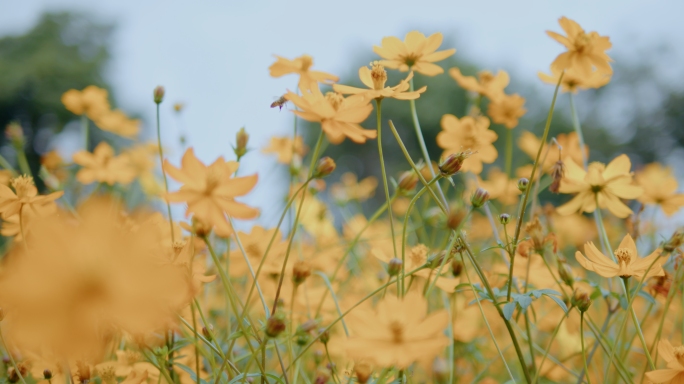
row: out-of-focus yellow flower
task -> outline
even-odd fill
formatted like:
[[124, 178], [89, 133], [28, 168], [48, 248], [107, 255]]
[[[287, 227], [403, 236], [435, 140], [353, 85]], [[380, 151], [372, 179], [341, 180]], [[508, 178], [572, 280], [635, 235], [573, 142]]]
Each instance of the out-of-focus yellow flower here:
[[445, 346], [449, 344], [449, 339], [443, 333], [448, 324], [448, 316], [446, 311], [442, 310], [427, 315], [428, 304], [422, 296], [416, 293], [409, 293], [401, 300], [389, 295], [379, 303], [375, 311], [363, 310], [353, 311], [347, 323], [353, 331], [353, 336], [346, 342], [346, 350], [350, 357], [356, 359], [366, 359], [381, 367], [394, 367], [400, 369], [406, 368], [417, 360], [430, 360], [442, 351]]
[[0, 184], [5, 185], [9, 185], [11, 180], [13, 176], [12, 172], [8, 170], [0, 170]]
[[410, 72], [407, 78], [400, 81], [398, 85], [393, 87], [385, 86], [387, 75], [386, 71], [380, 62], [375, 61], [370, 64], [371, 70], [364, 66], [359, 69], [359, 77], [362, 83], [370, 89], [359, 88], [338, 84], [334, 84], [333, 89], [337, 92], [344, 94], [353, 94], [362, 95], [367, 98], [373, 99], [392, 98], [403, 100], [410, 100], [419, 98], [421, 94], [428, 88], [425, 86], [413, 92], [408, 91], [410, 87], [409, 81], [413, 76], [413, 72]]
[[435, 33], [426, 38], [424, 34], [417, 31], [412, 31], [407, 34], [403, 42], [396, 37], [386, 37], [382, 39], [381, 46], [374, 46], [373, 51], [384, 59], [381, 62], [385, 67], [393, 69], [398, 69], [404, 73], [410, 69], [427, 76], [434, 76], [445, 72], [442, 68], [434, 63], [445, 59], [455, 53], [456, 49], [449, 49], [441, 51], [437, 51], [443, 40], [443, 35], [440, 33]]
[[632, 184], [631, 163], [628, 157], [624, 154], [615, 158], [607, 165], [596, 162], [589, 164], [587, 172], [579, 166], [570, 158], [566, 159], [565, 164], [566, 168], [564, 177], [561, 182], [559, 192], [577, 194], [574, 198], [567, 203], [557, 208], [557, 212], [562, 215], [567, 215], [577, 212], [592, 212], [596, 209], [597, 199], [599, 208], [606, 208], [617, 217], [625, 218], [633, 211], [619, 199], [636, 199], [643, 194], [643, 188]]
[[449, 75], [463, 88], [469, 91], [478, 93], [491, 99], [495, 99], [505, 94], [504, 91], [510, 80], [507, 71], [499, 70], [495, 76], [491, 71], [485, 70], [478, 72], [477, 78], [470, 76], [463, 76], [459, 68], [455, 67], [449, 70]]
[[547, 31], [547, 35], [565, 46], [567, 51], [559, 55], [551, 65], [552, 70], [561, 71], [571, 68], [579, 74], [583, 76], [589, 76], [595, 67], [599, 72], [608, 74], [612, 73], [612, 69], [609, 64], [612, 60], [604, 51], [610, 49], [612, 45], [607, 36], [601, 36], [596, 32], [586, 33], [579, 24], [572, 20], [565, 17], [559, 18], [559, 24], [565, 32], [567, 37], [551, 31]]
[[495, 199], [505, 205], [510, 205], [514, 204], [518, 201], [518, 197], [521, 193], [517, 186], [517, 180], [510, 179], [506, 173], [495, 167], [490, 169], [487, 174], [487, 180], [483, 180], [478, 177], [478, 185], [488, 191], [491, 199]]
[[39, 353], [46, 347], [61, 359], [89, 357], [94, 360], [101, 358], [115, 335], [123, 331], [133, 335], [141, 335], [165, 330], [177, 323], [177, 312], [189, 303], [191, 293], [185, 272], [181, 268], [159, 261], [165, 249], [153, 241], [157, 229], [149, 226], [139, 226], [132, 231], [124, 222], [124, 218], [117, 211], [118, 203], [108, 200], [91, 200], [79, 208], [79, 219], [75, 220], [67, 213], [46, 217], [35, 221], [32, 226], [32, 236], [41, 240], [30, 243], [30, 248], [14, 247], [0, 275], [0, 305], [7, 315], [2, 323], [4, 335], [21, 350]]
[[373, 196], [378, 185], [378, 181], [375, 177], [370, 176], [358, 182], [357, 176], [350, 172], [346, 172], [341, 177], [339, 183], [335, 183], [331, 186], [330, 193], [337, 202], [346, 202], [350, 200], [354, 200], [363, 201], [367, 200]]
[[62, 95], [61, 100], [65, 107], [71, 112], [77, 115], [81, 115], [86, 114], [90, 119], [95, 120], [105, 113], [109, 112], [110, 106], [108, 99], [108, 94], [107, 90], [92, 85], [85, 88], [81, 91], [75, 89], [71, 89], [67, 91]]
[[684, 379], [684, 346], [673, 347], [671, 343], [666, 339], [660, 339], [658, 346], [658, 351], [660, 355], [667, 364], [667, 369], [657, 370], [645, 373], [646, 377], [653, 383], [674, 384], [681, 383]]
[[[588, 74], [580, 74], [572, 67], [565, 70], [561, 84], [561, 91], [576, 94], [579, 89], [588, 89], [592, 88], [596, 89], [602, 87], [610, 82], [611, 78], [611, 74], [598, 71], [593, 71]], [[557, 85], [562, 71], [552, 67], [550, 75], [542, 72], [538, 73], [539, 78], [545, 83]]]
[[124, 153], [129, 158], [129, 164], [140, 184], [144, 192], [148, 195], [155, 196], [159, 195], [164, 191], [163, 187], [157, 179], [155, 174], [156, 158], [158, 149], [156, 144], [149, 143], [135, 146], [126, 150]]
[[[416, 272], [413, 276], [415, 276], [421, 280], [434, 281], [436, 287], [446, 292], [451, 293], [455, 292], [456, 287], [460, 282], [459, 278], [446, 277], [448, 273], [447, 268], [443, 268], [442, 275], [437, 276], [437, 269], [433, 270], [426, 268]], [[406, 263], [404, 267], [406, 271], [412, 271], [418, 268], [425, 266], [428, 261], [428, 256], [429, 248], [421, 243], [409, 249], [407, 246], [405, 259]], [[374, 247], [371, 251], [372, 255], [387, 265], [394, 256], [393, 251], [388, 253], [386, 247]], [[414, 286], [421, 292], [425, 284], [415, 284]]]
[[305, 120], [320, 123], [322, 129], [331, 143], [336, 144], [343, 142], [346, 137], [357, 143], [364, 143], [368, 139], [373, 139], [377, 137], [377, 131], [364, 129], [359, 124], [369, 116], [373, 109], [369, 99], [355, 95], [345, 98], [340, 93], [329, 92], [324, 96], [317, 87], [302, 92], [302, 97], [290, 91], [284, 96], [300, 109], [292, 111]]
[[59, 191], [46, 195], [39, 195], [31, 176], [22, 175], [10, 180], [13, 190], [4, 184], [0, 184], [0, 215], [5, 219], [29, 210], [38, 215], [43, 216], [56, 208], [54, 201], [63, 195], [63, 191]]
[[523, 107], [525, 100], [523, 97], [517, 94], [509, 95], [504, 95], [502, 94], [490, 102], [487, 112], [494, 123], [503, 124], [506, 128], [511, 129], [515, 128], [518, 124], [518, 119], [524, 116], [527, 110]]
[[301, 92], [315, 88], [318, 88], [318, 83], [329, 83], [338, 81], [338, 77], [328, 73], [319, 71], [313, 71], [309, 69], [313, 64], [313, 58], [308, 55], [303, 55], [293, 60], [290, 60], [276, 55], [277, 61], [269, 67], [270, 75], [276, 78], [293, 73], [300, 75], [298, 86]]
[[218, 234], [225, 237], [232, 233], [232, 228], [225, 215], [240, 219], [252, 219], [258, 216], [259, 210], [235, 201], [235, 197], [242, 196], [250, 192], [256, 184], [258, 179], [257, 175], [238, 177], [232, 177], [238, 169], [239, 163], [234, 161], [226, 161], [221, 157], [208, 166], [204, 165], [195, 155], [193, 149], [189, 148], [183, 156], [180, 170], [165, 160], [163, 166], [167, 173], [174, 179], [182, 183], [180, 190], [166, 194], [166, 200], [172, 203], [187, 202], [186, 216], [193, 214], [195, 218], [216, 228]]
[[[559, 145], [552, 145], [550, 149], [546, 143], [542, 150], [541, 167], [544, 172], [550, 172], [557, 161], [562, 158], [564, 159], [569, 158], [573, 160], [576, 164], [582, 164], [583, 160], [578, 135], [574, 132], [566, 134], [558, 134], [555, 138]], [[533, 160], [536, 158], [541, 142], [535, 135], [528, 131], [523, 131], [518, 140], [518, 147]], [[587, 159], [589, 155], [589, 148], [585, 143], [584, 150], [584, 155]], [[548, 150], [548, 155], [544, 157]], [[529, 177], [529, 174], [525, 176], [523, 177]]]
[[474, 117], [466, 116], [459, 120], [456, 116], [449, 114], [445, 114], [441, 120], [442, 131], [437, 136], [437, 144], [444, 149], [443, 157], [460, 152], [464, 150], [468, 150], [473, 152], [469, 158], [463, 163], [461, 171], [470, 171], [476, 174], [482, 173], [483, 163], [491, 163], [495, 161], [498, 155], [497, 149], [491, 144], [498, 138], [496, 133], [489, 129], [489, 120], [483, 116]]
[[285, 164], [290, 164], [292, 161], [293, 154], [303, 157], [307, 153], [308, 149], [306, 145], [305, 145], [301, 136], [297, 136], [294, 140], [290, 137], [271, 137], [269, 145], [262, 149], [262, 153], [273, 153], [277, 154], [277, 162]]
[[82, 166], [76, 176], [77, 180], [83, 184], [89, 184], [93, 182], [100, 182], [112, 185], [116, 183], [129, 184], [133, 181], [136, 175], [134, 170], [131, 166], [129, 157], [125, 153], [115, 157], [114, 149], [110, 145], [103, 141], [96, 146], [92, 153], [84, 150], [79, 151], [73, 155], [73, 162]]
[[140, 121], [136, 119], [130, 119], [123, 111], [116, 109], [118, 110], [108, 111], [102, 114], [95, 119], [94, 120], [98, 127], [103, 130], [107, 131], [126, 138], [134, 138], [138, 135], [140, 128]]
[[637, 200], [644, 204], [653, 204], [660, 205], [666, 215], [670, 216], [679, 210], [684, 204], [684, 194], [676, 193], [678, 186], [677, 180], [672, 174], [672, 170], [657, 163], [647, 164], [640, 172], [635, 175], [636, 183], [643, 188], [644, 192]]
[[586, 243], [584, 248], [586, 257], [578, 250], [575, 255], [578, 262], [586, 269], [608, 278], [617, 276], [622, 277], [628, 277], [633, 276], [640, 278], [646, 274], [646, 278], [654, 276], [661, 276], [665, 274], [662, 268], [663, 260], [657, 260], [662, 252], [659, 248], [648, 256], [643, 258], [639, 258], [635, 242], [629, 234], [627, 233], [614, 253], [618, 261], [617, 263], [610, 258], [601, 253], [592, 242]]
[[[282, 238], [282, 234], [275, 228], [267, 230], [259, 226], [253, 226], [250, 233], [238, 232], [238, 236], [253, 271], [256, 271], [261, 261], [265, 254], [266, 248], [275, 233], [275, 240], [269, 251], [266, 262], [263, 266], [260, 275], [264, 276], [280, 274], [282, 266], [283, 258], [286, 252], [287, 244]], [[248, 277], [248, 281], [253, 281], [247, 264], [240, 248], [237, 247], [229, 253], [230, 261], [230, 275], [236, 277]]]

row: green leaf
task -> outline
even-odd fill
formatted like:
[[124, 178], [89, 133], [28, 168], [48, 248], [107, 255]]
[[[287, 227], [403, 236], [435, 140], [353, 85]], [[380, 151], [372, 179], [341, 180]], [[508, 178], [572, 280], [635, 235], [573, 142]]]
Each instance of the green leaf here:
[[503, 308], [503, 313], [506, 320], [510, 320], [511, 319], [514, 312], [516, 306], [516, 302], [514, 301], [506, 304]]
[[545, 296], [546, 296], [556, 302], [563, 310], [566, 314], [568, 311], [568, 309], [564, 301], [562, 300], [558, 297], [554, 295], [550, 295], [546, 294]]

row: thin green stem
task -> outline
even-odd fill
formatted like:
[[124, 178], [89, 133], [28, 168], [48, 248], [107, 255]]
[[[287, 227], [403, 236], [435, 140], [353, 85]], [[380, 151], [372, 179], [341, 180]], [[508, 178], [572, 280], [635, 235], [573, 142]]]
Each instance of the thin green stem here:
[[583, 359], [584, 369], [586, 373], [586, 376], [588, 384], [591, 384], [590, 375], [588, 369], [588, 364], [584, 340], [584, 313], [585, 312], [581, 311], [580, 331], [580, 335]]
[[573, 127], [578, 137], [581, 155], [584, 169], [586, 169], [588, 165], [588, 160], [584, 151], [585, 145], [583, 135], [578, 116], [574, 101], [573, 93], [568, 93], [569, 96], [571, 113]]
[[192, 322], [194, 337], [195, 360], [196, 378], [196, 384], [200, 384], [200, 362], [199, 343], [199, 339], [197, 330], [197, 326], [195, 310], [194, 306], [191, 304], [190, 308], [192, 317]]
[[[377, 129], [377, 140], [379, 157], [384, 189], [386, 199], [388, 206], [390, 203], [390, 197], [388, 184], [383, 153], [382, 142], [382, 129], [381, 122], [382, 102], [382, 98], [375, 99], [376, 105]], [[392, 243], [395, 258], [397, 255], [393, 214], [391, 207], [388, 210], [388, 214], [390, 223], [390, 227], [392, 238]]]
[[505, 172], [509, 180], [512, 176], [513, 142], [513, 129], [507, 129], [506, 138], [506, 151], [505, 168]]
[[535, 375], [532, 382], [534, 384], [536, 384], [541, 373], [544, 364], [550, 351], [552, 345], [564, 321], [568, 316], [572, 308], [569, 308], [568, 310], [561, 319], [559, 323], [555, 328], [549, 340], [547, 347], [544, 352], [543, 356], [540, 362], [538, 369], [535, 371]]
[[[164, 166], [164, 159], [162, 143], [161, 139], [160, 118], [160, 105], [158, 102], [156, 105], [156, 125], [157, 135], [158, 149], [165, 188], [165, 192], [168, 194], [169, 192], [168, 181], [166, 173]], [[172, 243], [175, 243], [175, 237], [173, 223], [173, 219], [169, 201], [165, 199], [170, 228]]]

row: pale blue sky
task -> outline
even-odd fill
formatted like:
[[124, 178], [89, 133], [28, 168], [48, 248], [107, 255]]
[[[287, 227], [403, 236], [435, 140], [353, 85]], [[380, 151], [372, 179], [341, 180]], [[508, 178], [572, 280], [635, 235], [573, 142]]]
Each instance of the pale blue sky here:
[[[171, 105], [175, 100], [187, 103], [184, 119], [191, 144], [205, 161], [211, 161], [221, 154], [232, 158], [231, 144], [238, 129], [245, 125], [251, 136], [251, 147], [261, 148], [272, 134], [289, 132], [293, 118], [289, 112], [269, 109], [268, 105], [287, 88], [295, 88], [296, 77], [270, 79], [267, 69], [276, 54], [291, 58], [305, 53], [314, 57], [315, 68], [338, 74], [346, 74], [356, 70], [357, 63], [350, 61], [364, 49], [371, 53], [372, 46], [388, 35], [402, 36], [411, 28], [427, 33], [440, 31], [457, 44], [457, 53], [489, 67], [506, 69], [514, 76], [534, 80], [538, 70], [544, 70], [563, 48], [544, 34], [545, 29], [560, 30], [556, 19], [566, 16], [576, 20], [586, 29], [610, 36], [615, 52], [639, 56], [646, 47], [664, 43], [675, 48], [674, 61], [664, 67], [681, 76], [684, 69], [684, 25], [681, 21], [684, 7], [682, 0], [656, 1], [603, 0], [560, 1], [545, 0], [529, 1], [337, 1], [184, 1], [0, 0], [0, 34], [20, 33], [30, 28], [44, 10], [77, 10], [89, 12], [104, 20], [118, 23], [109, 78], [115, 89], [120, 104], [125, 110], [143, 113], [148, 123], [152, 123], [154, 106], [151, 100], [152, 89], [159, 84], [166, 86], [168, 103], [163, 115], [165, 141], [173, 148], [178, 133], [172, 118]], [[263, 180], [274, 170], [272, 162], [246, 161], [243, 172], [250, 173], [259, 170]], [[261, 182], [257, 197], [269, 192], [269, 186]], [[168, 155], [177, 162], [181, 154], [177, 147]]]

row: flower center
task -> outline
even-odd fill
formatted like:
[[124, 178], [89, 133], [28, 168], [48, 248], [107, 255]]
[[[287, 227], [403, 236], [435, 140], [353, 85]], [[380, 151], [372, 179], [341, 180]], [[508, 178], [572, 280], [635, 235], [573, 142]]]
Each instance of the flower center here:
[[625, 248], [618, 248], [618, 249], [614, 251], [614, 253], [618, 260], [620, 264], [624, 264], [626, 265], [630, 264], [631, 261], [634, 255], [634, 254], [633, 250]]
[[301, 70], [304, 71], [308, 71], [308, 70], [311, 66], [313, 64], [313, 60], [311, 56], [307, 55], [303, 55], [301, 58]]
[[575, 50], [579, 53], [584, 53], [589, 50], [590, 49], [588, 49], [591, 44], [591, 40], [589, 36], [585, 33], [584, 32], [580, 32], [576, 37], [574, 42], [574, 46]]
[[379, 61], [375, 61], [370, 64], [372, 68], [371, 71], [371, 76], [373, 81], [373, 85], [375, 90], [380, 90], [384, 89], [387, 78], [387, 73], [382, 64], [381, 65]]
[[427, 252], [428, 250], [426, 246], [422, 244], [419, 244], [411, 249], [411, 253], [410, 257], [415, 266], [419, 266], [424, 265], [427, 259]]
[[489, 71], [482, 71], [478, 73], [478, 75], [480, 84], [484, 86], [488, 85], [494, 78], [494, 75]]
[[245, 248], [245, 252], [252, 258], [259, 258], [262, 256], [262, 252], [260, 248], [257, 244], [251, 243], [253, 244], [248, 244]]
[[327, 92], [325, 96], [326, 99], [334, 109], [336, 111], [337, 111], [344, 100], [344, 98], [341, 94], [334, 92]]
[[18, 198], [21, 199], [26, 197], [30, 197], [31, 192], [35, 189], [33, 179], [31, 176], [23, 175], [15, 178], [11, 179], [11, 184], [14, 189], [16, 193]]
[[417, 54], [413, 53], [410, 53], [406, 55], [401, 57], [404, 63], [410, 67], [411, 67], [418, 61], [419, 57]]
[[213, 190], [217, 188], [221, 183], [224, 177], [224, 172], [221, 170], [216, 168], [210, 167], [208, 170], [206, 178], [205, 195], [210, 196], [213, 192]]
[[399, 322], [395, 320], [389, 324], [389, 328], [392, 334], [392, 338], [393, 342], [398, 344], [403, 342], [403, 334], [404, 332], [403, 325]]
[[684, 365], [684, 346], [677, 346], [679, 347], [674, 347], [674, 349], [673, 353], [675, 357], [680, 364]]

